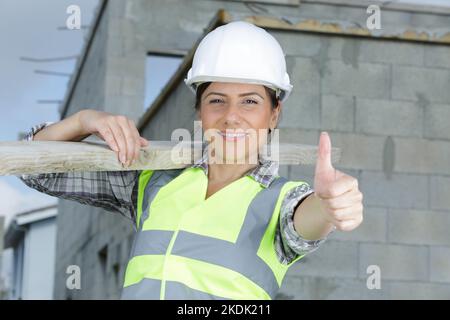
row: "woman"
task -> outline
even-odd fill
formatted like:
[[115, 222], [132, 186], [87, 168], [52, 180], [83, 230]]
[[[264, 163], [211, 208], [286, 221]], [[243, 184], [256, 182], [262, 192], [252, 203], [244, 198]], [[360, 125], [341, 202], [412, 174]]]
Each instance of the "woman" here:
[[[185, 81], [196, 95], [195, 107], [209, 144], [205, 149], [202, 158], [189, 168], [174, 170], [67, 173], [21, 177], [26, 184], [42, 192], [123, 213], [132, 219], [137, 231], [126, 273], [122, 298], [127, 299], [273, 299], [280, 287], [287, 269], [306, 254], [316, 249], [335, 228], [345, 231], [354, 230], [362, 221], [362, 196], [355, 178], [334, 169], [331, 164], [330, 155], [331, 146], [327, 133], [320, 136], [313, 191], [304, 181], [290, 181], [277, 175], [278, 164], [260, 155], [261, 147], [270, 140], [268, 133], [276, 129], [282, 106], [292, 88], [286, 70], [284, 55], [277, 41], [264, 30], [246, 22], [232, 22], [209, 33], [202, 41], [196, 51], [192, 67]], [[149, 143], [140, 135], [132, 121], [123, 116], [117, 116], [93, 110], [84, 110], [55, 124], [47, 123], [37, 127], [27, 136], [28, 140], [60, 140], [79, 141], [91, 134], [96, 134], [107, 142], [126, 166], [138, 157], [139, 149]]]

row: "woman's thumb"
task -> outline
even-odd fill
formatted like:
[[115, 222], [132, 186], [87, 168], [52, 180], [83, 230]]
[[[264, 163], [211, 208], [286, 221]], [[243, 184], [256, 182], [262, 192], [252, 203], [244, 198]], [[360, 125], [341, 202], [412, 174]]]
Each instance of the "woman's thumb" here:
[[142, 146], [148, 146], [149, 142], [148, 140], [143, 137], [140, 137], [140, 142]]

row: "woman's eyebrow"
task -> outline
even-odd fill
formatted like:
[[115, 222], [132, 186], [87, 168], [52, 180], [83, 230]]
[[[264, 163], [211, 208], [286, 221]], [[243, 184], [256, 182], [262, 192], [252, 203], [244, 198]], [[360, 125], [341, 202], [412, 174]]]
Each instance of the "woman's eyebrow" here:
[[[262, 97], [259, 93], [255, 92], [247, 92], [249, 93], [244, 93], [237, 95], [240, 97], [250, 95], [257, 95], [263, 99], [264, 101], [264, 97]], [[216, 92], [211, 92], [207, 94], [204, 98], [208, 97], [209, 95], [213, 95], [213, 94], [226, 97], [227, 95], [222, 93]]]
[[257, 95], [262, 98], [261, 99], [265, 100], [264, 99], [259, 93], [255, 92], [248, 92], [250, 93], [245, 93], [239, 94], [239, 97], [250, 95]]

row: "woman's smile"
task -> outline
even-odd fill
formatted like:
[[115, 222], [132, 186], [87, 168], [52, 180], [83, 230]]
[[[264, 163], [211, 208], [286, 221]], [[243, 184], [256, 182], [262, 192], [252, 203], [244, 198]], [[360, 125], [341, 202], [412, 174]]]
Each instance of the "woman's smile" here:
[[224, 140], [233, 142], [244, 138], [248, 136], [249, 134], [245, 132], [239, 132], [241, 131], [235, 132], [235, 130], [228, 130], [230, 129], [223, 131], [218, 131], [219, 134]]

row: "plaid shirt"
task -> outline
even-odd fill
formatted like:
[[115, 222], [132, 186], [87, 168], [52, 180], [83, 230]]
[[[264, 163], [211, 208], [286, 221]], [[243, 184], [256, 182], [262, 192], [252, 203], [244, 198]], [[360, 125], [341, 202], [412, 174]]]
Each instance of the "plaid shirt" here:
[[[138, 178], [141, 171], [135, 170], [127, 171], [114, 171], [70, 172], [18, 176], [26, 185], [40, 192], [63, 199], [75, 201], [84, 204], [103, 208], [108, 211], [118, 212], [131, 221], [136, 228]], [[275, 239], [275, 246], [277, 257], [281, 263], [288, 264], [300, 255], [304, 255], [317, 249], [327, 238], [316, 240], [307, 240], [300, 237], [294, 228], [293, 213], [302, 200], [314, 192], [308, 184], [304, 183], [287, 192], [281, 206], [280, 213]], [[270, 160], [260, 159], [259, 165], [246, 173], [266, 188], [278, 175], [278, 163]], [[45, 122], [32, 127], [23, 140], [32, 141], [35, 134], [54, 122]], [[207, 152], [203, 152], [203, 157], [193, 164], [192, 167], [201, 167], [208, 175]]]

